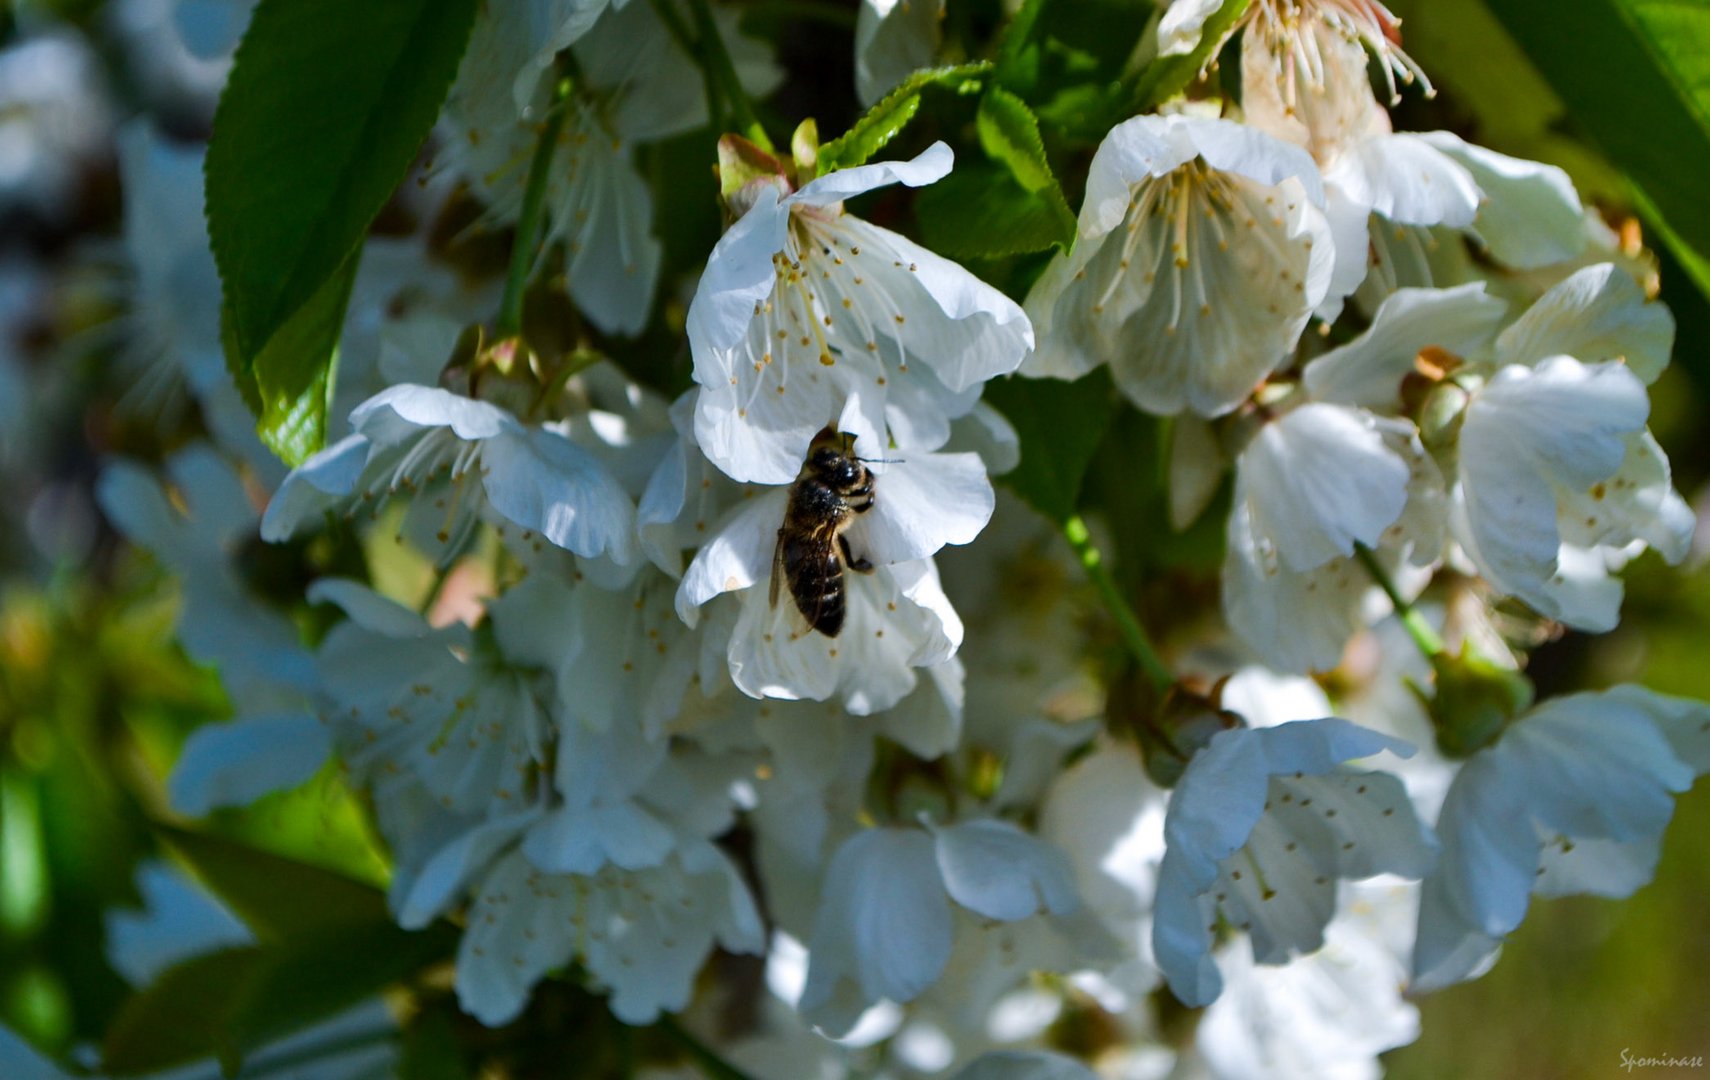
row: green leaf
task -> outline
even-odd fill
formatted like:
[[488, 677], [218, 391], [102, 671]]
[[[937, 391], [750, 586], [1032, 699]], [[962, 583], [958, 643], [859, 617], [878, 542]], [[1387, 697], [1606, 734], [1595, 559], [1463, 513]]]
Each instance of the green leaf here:
[[1054, 245], [1067, 249], [1075, 237], [1076, 221], [1047, 161], [1036, 118], [1020, 97], [993, 85], [983, 94], [976, 118], [977, 133], [991, 163], [964, 164], [947, 178], [920, 191], [916, 213], [924, 241], [937, 251], [955, 258], [992, 258], [1041, 251]]
[[260, 403], [257, 431], [264, 443], [287, 463], [296, 467], [324, 445], [342, 325], [360, 255], [359, 250], [282, 326], [255, 357], [252, 367], [255, 399]]
[[1570, 116], [1639, 189], [1642, 199], [1665, 224], [1663, 234], [1686, 267], [1703, 267], [1710, 252], [1710, 201], [1704, 197], [1703, 178], [1710, 174], [1710, 4], [1700, 0], [1581, 0], [1567, 5], [1544, 0], [1490, 0], [1490, 7], [1566, 105]]
[[290, 940], [356, 925], [390, 924], [385, 899], [377, 889], [339, 874], [265, 852], [215, 836], [163, 826], [157, 830], [164, 843], [188, 864], [197, 877], [266, 943]]
[[998, 84], [1025, 92], [1036, 84], [1040, 71], [1041, 45], [1033, 39], [1040, 17], [1049, 0], [1025, 0], [1003, 31], [996, 50], [994, 76]]
[[[1062, 213], [1039, 195], [1023, 189], [1008, 169], [985, 161], [962, 165], [944, 179], [918, 191], [915, 208], [922, 241], [934, 251], [957, 260], [997, 258], [1040, 251], [1066, 243]], [[1074, 218], [1068, 217], [1068, 237], [1073, 236]]]
[[428, 1008], [416, 1015], [405, 1034], [398, 1063], [398, 1080], [468, 1080], [471, 1074], [463, 1056], [463, 1048], [458, 1038], [449, 1006], [442, 1008]]
[[103, 1043], [103, 1071], [115, 1075], [146, 1073], [212, 1056], [231, 1074], [244, 1057], [267, 1044], [360, 1003], [428, 965], [449, 958], [456, 948], [457, 932], [445, 923], [420, 933], [405, 932], [389, 922], [336, 927], [279, 943], [228, 949], [193, 957], [163, 971], [155, 981], [122, 1004]]
[[325, 398], [356, 251], [371, 223], [419, 151], [452, 81], [471, 29], [478, 0], [393, 0], [357, 4], [342, 0], [261, 0], [236, 54], [233, 70], [217, 109], [205, 166], [210, 241], [222, 281], [228, 360], [248, 401], [259, 411], [264, 439], [288, 458], [314, 450], [324, 436]]
[[983, 398], [999, 410], [1015, 428], [1020, 439], [1021, 457], [1018, 467], [999, 479], [1037, 509], [1059, 524], [1076, 512], [1083, 481], [1117, 406], [1107, 372], [1102, 367], [1072, 383], [1051, 379], [1034, 380], [1012, 377], [988, 383]]
[[818, 154], [818, 174], [822, 175], [835, 169], [852, 167], [867, 162], [905, 127], [919, 109], [921, 96], [929, 87], [936, 86], [958, 94], [977, 92], [992, 66], [990, 62], [981, 62], [919, 70], [901, 83], [876, 104], [844, 134], [822, 145]]
[[226, 1072], [234, 1072], [241, 1054], [226, 1036], [226, 1025], [237, 997], [254, 966], [257, 949], [250, 947], [223, 950], [193, 957], [164, 970], [150, 986], [124, 1003], [107, 1031], [103, 1046], [103, 1070], [116, 1075], [147, 1072], [211, 1056], [218, 1058]]
[[1076, 220], [1048, 163], [1037, 119], [1022, 99], [994, 85], [983, 95], [977, 115], [977, 130], [982, 146], [990, 158], [1006, 166], [1020, 187], [1040, 201], [1054, 218], [1058, 233], [1053, 242], [1067, 251], [1072, 244], [1076, 228]]
[[1200, 39], [1194, 50], [1187, 54], [1156, 58], [1142, 72], [1134, 93], [1134, 113], [1148, 112], [1184, 90], [1207, 64], [1235, 23], [1247, 9], [1250, 0], [1225, 0], [1217, 12], [1205, 20]]
[[1021, 99], [995, 85], [983, 95], [976, 118], [977, 130], [982, 147], [993, 160], [1005, 164], [1023, 187], [1030, 192], [1053, 191], [1062, 195], [1047, 161], [1036, 118]]
[[1129, 115], [1130, 89], [1121, 80], [1149, 18], [1156, 12], [1150, 0], [1027, 0], [1004, 31], [997, 51], [994, 81], [1026, 102], [1040, 119], [1059, 134], [1090, 143], [1100, 141], [1112, 126]]

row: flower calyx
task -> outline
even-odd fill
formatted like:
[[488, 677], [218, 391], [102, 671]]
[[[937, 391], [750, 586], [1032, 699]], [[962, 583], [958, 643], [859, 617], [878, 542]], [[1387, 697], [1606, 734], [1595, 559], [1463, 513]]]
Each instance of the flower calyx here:
[[1535, 690], [1530, 680], [1520, 672], [1487, 659], [1465, 643], [1457, 655], [1442, 651], [1432, 657], [1434, 692], [1428, 695], [1415, 681], [1407, 683], [1431, 719], [1441, 751], [1451, 758], [1466, 758], [1495, 742], [1503, 730], [1534, 703]]

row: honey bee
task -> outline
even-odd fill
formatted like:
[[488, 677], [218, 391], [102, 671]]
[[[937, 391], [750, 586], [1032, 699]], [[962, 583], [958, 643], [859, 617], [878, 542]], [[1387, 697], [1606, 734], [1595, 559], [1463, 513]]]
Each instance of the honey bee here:
[[857, 514], [865, 513], [874, 506], [874, 475], [853, 453], [854, 435], [827, 427], [815, 436], [800, 474], [791, 488], [783, 523], [778, 532], [770, 588], [770, 604], [776, 607], [781, 583], [786, 580], [795, 605], [813, 629], [833, 639], [840, 633], [846, 614], [844, 568], [867, 574], [875, 569], [868, 559], [853, 557], [845, 532]]

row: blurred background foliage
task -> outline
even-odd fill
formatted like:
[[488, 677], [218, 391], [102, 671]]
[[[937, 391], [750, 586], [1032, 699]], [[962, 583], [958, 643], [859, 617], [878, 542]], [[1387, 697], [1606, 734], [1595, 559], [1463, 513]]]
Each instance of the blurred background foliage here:
[[[0, 514], [13, 525], [0, 538], [0, 1018], [52, 1054], [101, 1040], [129, 988], [104, 958], [104, 912], [137, 903], [135, 868], [163, 850], [149, 823], [168, 819], [163, 782], [188, 732], [230, 715], [216, 676], [189, 661], [171, 636], [177, 595], [171, 576], [100, 522], [91, 493], [102, 459], [119, 451], [155, 459], [188, 434], [137, 423], [115, 407], [126, 388], [106, 326], [115, 313], [98, 276], [82, 271], [90, 246], [118, 235], [120, 204], [114, 164], [97, 162], [63, 222], [0, 221], [0, 254], [40, 261], [54, 276], [43, 305], [9, 324], [10, 347], [30, 369], [29, 424], [0, 435]], [[1710, 97], [1651, 97], [1597, 18], [1660, 29], [1677, 50], [1660, 63], [1707, 65], [1697, 89], [1710, 88], [1710, 5], [1619, 0], [1389, 0], [1405, 23], [1405, 46], [1438, 84], [1434, 99], [1410, 88], [1396, 115], [1399, 129], [1447, 128], [1499, 151], [1560, 164], [1618, 228], [1656, 251], [1661, 294], [1680, 323], [1674, 366], [1655, 390], [1652, 426], [1675, 466], [1677, 487], [1702, 509], [1710, 468], [1710, 303], [1706, 303], [1710, 202]], [[1386, 1058], [1394, 1077], [1598, 1077], [1618, 1070], [1622, 1054], [1710, 1055], [1710, 919], [1710, 787], [1682, 796], [1655, 882], [1622, 904], [1582, 898], [1537, 903], [1490, 976], [1423, 1000], [1423, 1038]], [[1600, 639], [1570, 634], [1538, 651], [1532, 668], [1546, 694], [1629, 679], [1669, 692], [1710, 699], [1710, 552], [1700, 551], [1682, 574], [1648, 556], [1630, 569], [1623, 626]], [[213, 816], [205, 830], [373, 883], [384, 880], [384, 862], [356, 804], [331, 768], [302, 788]], [[745, 5], [748, 28], [776, 40], [791, 77], [765, 110], [774, 131], [814, 114], [827, 134], [848, 125], [852, 4], [761, 2]], [[1214, 577], [1219, 539], [1200, 531], [1177, 537], [1145, 535], [1117, 523], [1123, 569], [1160, 571], [1159, 615]], [[1156, 424], [1128, 411], [1115, 420], [1085, 494], [1097, 505], [1103, 483], [1124, 482], [1129, 510], [1160, 521], [1161, 474], [1134, 500], [1132, 462], [1157, 444]], [[716, 238], [716, 208], [711, 201], [661, 200], [660, 226], [670, 260], [689, 263]], [[947, 52], [989, 41], [1005, 15], [996, 0], [950, 0]], [[686, 376], [684, 349], [655, 335], [613, 353], [666, 385]], [[711, 157], [710, 136], [702, 132], [659, 146], [651, 165], [657, 182], [702, 173]], [[925, 144], [939, 126], [969, 123], [965, 107], [928, 99], [925, 119], [897, 143], [898, 155]], [[1059, 136], [1047, 146], [1074, 205], [1089, 146]], [[101, 0], [58, 0], [44, 6], [101, 45]], [[974, 269], [1014, 292], [1023, 291], [1040, 257], [977, 262]], [[1102, 19], [1142, 20], [1147, 4], [1100, 0], [1077, 9], [1095, 41]], [[917, 208], [919, 236], [954, 255], [955, 234], [926, 198]], [[0, 4], [0, 44], [15, 32], [19, 14]], [[908, 211], [880, 204], [863, 210], [878, 221]], [[115, 61], [113, 86], [122, 98], [126, 75]], [[1676, 137], [1681, 122], [1697, 125], [1695, 140]], [[1060, 130], [1074, 134], [1070, 101]]]

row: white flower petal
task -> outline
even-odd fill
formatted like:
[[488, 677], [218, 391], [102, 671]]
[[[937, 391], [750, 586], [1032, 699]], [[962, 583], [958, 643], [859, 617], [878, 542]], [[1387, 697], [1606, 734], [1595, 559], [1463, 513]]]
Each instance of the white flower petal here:
[[243, 541], [253, 534], [258, 519], [241, 476], [229, 459], [206, 443], [195, 443], [172, 455], [166, 463], [167, 474], [185, 502], [188, 518], [196, 523], [198, 530], [225, 544]]
[[830, 1003], [839, 982], [853, 980], [867, 1004], [883, 999], [908, 1002], [936, 982], [948, 962], [952, 941], [951, 909], [939, 871], [931, 838], [921, 830], [872, 828], [855, 834], [839, 848], [826, 870], [821, 903], [809, 942], [810, 960], [799, 1011], [809, 1019]]
[[959, 659], [952, 657], [925, 669], [926, 679], [895, 706], [879, 714], [878, 719], [884, 734], [922, 760], [933, 760], [955, 749], [959, 745], [962, 729], [965, 671]]
[[1501, 299], [1488, 295], [1482, 281], [1449, 289], [1400, 289], [1385, 299], [1373, 316], [1370, 326], [1361, 335], [1313, 360], [1305, 368], [1303, 378], [1307, 390], [1315, 400], [1366, 406], [1375, 410], [1392, 411], [1399, 409], [1401, 381], [1414, 370], [1415, 357], [1425, 348], [1435, 346], [1464, 357], [1487, 346], [1500, 323], [1507, 307]]
[[718, 594], [746, 589], [769, 579], [777, 542], [777, 536], [785, 515], [787, 492], [779, 490], [758, 496], [741, 505], [698, 552], [684, 575], [677, 594], [676, 604], [679, 615], [691, 626], [695, 625], [698, 609]]
[[[709, 257], [687, 317], [686, 327], [692, 341], [699, 339], [715, 350], [730, 349], [748, 332], [755, 305], [763, 301], [773, 290], [775, 271], [772, 257], [784, 248], [790, 216], [788, 206], [781, 203], [775, 189], [768, 187], [761, 190], [753, 206], [722, 235]], [[703, 386], [717, 380], [702, 378]]]
[[[1352, 558], [1337, 557], [1302, 573], [1289, 570], [1275, 542], [1253, 524], [1248, 500], [1238, 500], [1228, 522], [1226, 555], [1222, 571], [1224, 618], [1238, 637], [1275, 670], [1290, 672], [1327, 670], [1339, 664], [1345, 644], [1374, 615], [1370, 599], [1378, 596], [1368, 571]], [[1445, 526], [1443, 483], [1439, 471], [1409, 421], [1375, 418], [1373, 422], [1389, 451], [1407, 466], [1406, 505], [1399, 518], [1385, 529], [1372, 554], [1406, 593], [1424, 587], [1423, 579], [1410, 585], [1403, 570], [1433, 565], [1442, 549]]]
[[1027, 834], [1011, 823], [990, 819], [980, 819], [934, 829], [936, 857], [945, 890], [958, 904], [988, 918], [1012, 922], [1045, 912], [1060, 915], [1069, 914], [1079, 905], [1069, 861], [1064, 853], [1051, 844]]
[[1574, 895], [1593, 895], [1619, 899], [1627, 897], [1652, 880], [1661, 852], [1661, 839], [1657, 837], [1630, 841], [1590, 839], [1545, 844], [1540, 854], [1539, 869], [1532, 891], [1535, 896], [1550, 898]]
[[1534, 367], [1506, 366], [1470, 400], [1465, 412], [1459, 442], [1458, 539], [1482, 574], [1499, 590], [1519, 597], [1554, 618], [1558, 605], [1545, 588], [1556, 569], [1561, 540], [1557, 524], [1557, 492], [1586, 491], [1615, 474], [1627, 454], [1626, 437], [1642, 429], [1649, 408], [1643, 385], [1622, 364], [1610, 363], [1588, 366], [1567, 357], [1555, 357]]
[[545, 972], [568, 962], [574, 954], [578, 932], [568, 917], [572, 911], [583, 914], [563, 898], [570, 888], [566, 878], [545, 882], [519, 851], [511, 851], [497, 862], [478, 892], [469, 914], [468, 926], [461, 938], [456, 966], [456, 992], [461, 1008], [488, 1026], [499, 1026], [516, 1017], [527, 1003], [532, 986]]
[[938, 140], [911, 160], [875, 162], [835, 171], [810, 181], [786, 201], [813, 206], [828, 206], [881, 187], [899, 183], [913, 188], [928, 185], [949, 174], [954, 164], [954, 154], [946, 143]]
[[360, 582], [352, 579], [325, 577], [313, 581], [307, 591], [306, 598], [311, 604], [330, 603], [339, 608], [353, 623], [370, 632], [394, 638], [418, 638], [428, 636], [434, 630], [421, 615], [389, 598], [382, 596]]
[[1695, 699], [1665, 695], [1634, 685], [1622, 685], [1604, 692], [1605, 701], [1645, 714], [1669, 743], [1676, 758], [1699, 776], [1710, 771], [1710, 704]]
[[1325, 184], [1339, 188], [1349, 200], [1398, 224], [1417, 226], [1444, 225], [1461, 229], [1473, 224], [1482, 194], [1468, 171], [1449, 156], [1416, 134], [1374, 134], [1347, 147], [1324, 171]]
[[[1583, 693], [1552, 699], [1512, 724], [1496, 744], [1478, 753], [1459, 771], [1446, 797], [1438, 824], [1444, 856], [1426, 886], [1414, 959], [1415, 984], [1424, 990], [1464, 979], [1523, 918], [1533, 891], [1561, 896], [1583, 882], [1602, 895], [1624, 895], [1648, 880], [1656, 843], [1674, 811], [1673, 795], [1690, 786], [1696, 769], [1680, 760], [1657, 720], [1675, 717], [1682, 704], [1633, 687], [1605, 693]], [[1587, 841], [1603, 841], [1582, 856], [1592, 868], [1572, 865], [1573, 849]], [[1539, 876], [1540, 867], [1553, 867], [1558, 875], [1546, 884]], [[1587, 876], [1599, 865], [1609, 876]], [[1694, 704], [1700, 725], [1707, 712]], [[1560, 849], [1545, 857], [1551, 843]]]
[[[578, 308], [605, 334], [637, 335], [646, 325], [662, 258], [662, 244], [653, 234], [653, 205], [648, 187], [632, 160], [629, 145], [603, 129], [590, 114], [574, 132], [552, 180], [562, 195], [553, 202], [552, 227], [546, 243], [564, 242], [567, 249], [566, 285]], [[639, 3], [631, 9], [649, 10]]]
[[632, 802], [560, 807], [531, 828], [521, 848], [534, 866], [551, 873], [591, 875], [609, 863], [629, 870], [660, 865], [675, 847], [675, 837], [666, 825]]
[[[143, 911], [117, 906], [108, 908], [101, 919], [106, 933], [106, 959], [126, 981], [139, 988], [152, 982], [162, 971], [199, 954], [255, 944], [255, 935], [250, 929], [182, 871], [163, 860], [149, 859], [138, 864], [134, 882], [144, 904]], [[10, 1064], [0, 1052], [0, 1075], [14, 1077]]]
[[354, 490], [369, 457], [372, 444], [360, 434], [352, 434], [315, 454], [287, 476], [271, 499], [260, 524], [260, 534], [265, 541], [276, 543], [288, 540], [308, 523], [318, 523], [320, 515], [337, 498], [348, 495]]
[[531, 808], [526, 812], [492, 819], [469, 828], [435, 853], [411, 881], [401, 896], [396, 888], [391, 899], [399, 924], [406, 929], [421, 929], [457, 900], [465, 887], [476, 876], [483, 873], [496, 856], [515, 841], [540, 815]]
[[1208, 507], [1215, 496], [1229, 463], [1211, 425], [1197, 416], [1185, 414], [1175, 419], [1171, 435], [1169, 490], [1171, 527], [1180, 533], [1190, 527]]
[[1275, 547], [1254, 529], [1248, 504], [1236, 503], [1228, 523], [1226, 555], [1222, 570], [1224, 616], [1231, 629], [1271, 667], [1287, 672], [1328, 671], [1340, 663], [1344, 646], [1359, 626], [1362, 600], [1374, 588], [1365, 570], [1352, 559], [1336, 559], [1301, 574], [1286, 570]]
[[887, 466], [875, 477], [873, 509], [856, 517], [846, 532], [854, 555], [882, 565], [926, 558], [947, 544], [968, 544], [987, 526], [995, 506], [995, 495], [981, 459], [975, 454], [915, 454]]
[[1558, 495], [1558, 518], [1563, 543], [1580, 548], [1605, 547], [1621, 549], [1637, 539], [1656, 549], [1666, 562], [1677, 564], [1687, 556], [1696, 526], [1696, 516], [1672, 487], [1669, 462], [1653, 436], [1647, 431], [1625, 437], [1625, 455], [1619, 469], [1605, 480], [1579, 491], [1565, 490]]
[[1194, 1042], [1215, 1075], [1230, 1077], [1357, 1078], [1379, 1075], [1378, 1054], [1416, 1039], [1419, 1029], [1418, 1010], [1402, 997], [1406, 972], [1389, 939], [1394, 935], [1410, 933], [1414, 919], [1413, 888], [1399, 884], [1375, 882], [1342, 887], [1338, 914], [1325, 929], [1325, 947], [1282, 968], [1254, 964], [1238, 946], [1221, 951], [1218, 960], [1228, 988], [1201, 1018]]
[[352, 428], [376, 444], [386, 445], [415, 433], [414, 428], [449, 427], [458, 438], [467, 441], [488, 439], [521, 426], [510, 414], [497, 406], [435, 387], [404, 384], [387, 388], [366, 401], [350, 414]]
[[898, 273], [873, 281], [888, 288], [897, 332], [876, 334], [881, 352], [898, 351], [899, 377], [914, 363], [929, 368], [951, 394], [961, 394], [988, 380], [1015, 371], [1035, 343], [1034, 329], [1019, 305], [954, 262], [928, 250], [901, 235], [853, 218], [844, 218], [843, 228], [859, 244], [870, 247]]
[[136, 462], [121, 459], [110, 462], [102, 470], [97, 485], [97, 499], [104, 515], [125, 537], [149, 550], [165, 562], [192, 553], [185, 549], [195, 547], [195, 531], [171, 505], [157, 477], [147, 468]]
[[989, 475], [1005, 475], [1018, 466], [1020, 459], [1019, 436], [1007, 418], [996, 409], [984, 401], [979, 401], [972, 410], [953, 425], [951, 439], [945, 450], [953, 452], [974, 452], [979, 454]]
[[494, 510], [525, 529], [533, 530], [560, 547], [588, 557], [608, 555], [621, 566], [633, 562], [636, 556], [635, 509], [626, 491], [590, 453], [552, 429], [530, 428], [488, 441], [483, 451], [483, 485]]
[[1286, 568], [1303, 572], [1335, 558], [1352, 556], [1356, 544], [1374, 546], [1387, 528], [1399, 518], [1407, 501], [1408, 465], [1389, 449], [1369, 413], [1330, 404], [1309, 403], [1262, 427], [1237, 463], [1236, 500], [1251, 505], [1252, 526], [1274, 544]]
[[1540, 268], [1574, 259], [1585, 249], [1584, 210], [1580, 197], [1567, 173], [1558, 167], [1504, 155], [1470, 143], [1447, 131], [1436, 131], [1415, 136], [1451, 156], [1468, 171], [1485, 197], [1472, 229], [1499, 262], [1518, 269]]
[[1158, 52], [1160, 56], [1184, 55], [1192, 53], [1200, 43], [1205, 22], [1222, 8], [1221, 0], [1175, 0], [1166, 6], [1161, 15], [1157, 30], [1158, 38]]
[[1535, 365], [1549, 357], [1565, 354], [1586, 363], [1608, 360], [1622, 360], [1644, 383], [1652, 383], [1667, 365], [1674, 341], [1675, 322], [1666, 305], [1648, 301], [1640, 285], [1625, 271], [1609, 262], [1583, 268], [1551, 288], [1496, 339], [1496, 354], [1501, 363]]
[[295, 713], [240, 717], [228, 723], [199, 727], [187, 740], [172, 773], [169, 786], [173, 810], [192, 817], [202, 816], [219, 807], [246, 805], [267, 794], [297, 786], [313, 775], [324, 763], [331, 748], [326, 726], [312, 714]]

